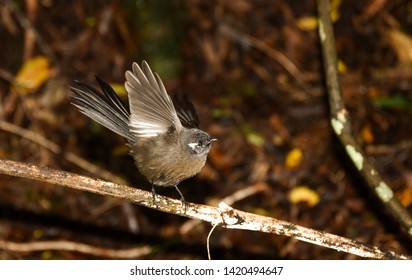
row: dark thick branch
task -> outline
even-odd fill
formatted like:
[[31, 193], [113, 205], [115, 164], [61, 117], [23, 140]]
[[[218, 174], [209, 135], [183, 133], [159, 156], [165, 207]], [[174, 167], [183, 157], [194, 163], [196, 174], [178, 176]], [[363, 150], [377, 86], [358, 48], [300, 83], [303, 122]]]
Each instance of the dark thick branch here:
[[366, 181], [368, 186], [376, 196], [386, 207], [391, 215], [397, 220], [412, 238], [412, 218], [408, 212], [394, 195], [393, 191], [383, 179], [377, 170], [367, 158], [366, 155], [353, 136], [353, 132], [349, 116], [342, 99], [342, 92], [340, 82], [338, 77], [337, 58], [332, 24], [329, 16], [330, 12], [328, 0], [318, 0], [319, 26], [319, 32], [322, 49], [327, 88], [328, 89], [331, 119], [331, 124], [337, 136], [345, 148], [348, 155], [351, 159], [357, 169]]

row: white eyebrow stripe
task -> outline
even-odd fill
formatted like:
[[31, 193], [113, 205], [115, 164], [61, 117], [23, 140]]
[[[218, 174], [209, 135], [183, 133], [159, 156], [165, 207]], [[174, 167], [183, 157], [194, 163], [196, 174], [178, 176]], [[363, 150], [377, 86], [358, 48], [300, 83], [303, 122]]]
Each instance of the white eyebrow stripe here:
[[197, 142], [193, 143], [188, 143], [188, 147], [189, 145], [192, 149], [196, 149], [194, 148], [199, 145], [198, 144]]

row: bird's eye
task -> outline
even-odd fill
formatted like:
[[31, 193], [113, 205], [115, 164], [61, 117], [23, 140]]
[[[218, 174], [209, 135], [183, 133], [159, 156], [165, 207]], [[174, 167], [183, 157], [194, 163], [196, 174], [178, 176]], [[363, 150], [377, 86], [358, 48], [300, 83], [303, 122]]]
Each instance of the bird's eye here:
[[199, 145], [197, 146], [203, 146], [203, 141], [201, 140], [199, 140], [197, 144]]

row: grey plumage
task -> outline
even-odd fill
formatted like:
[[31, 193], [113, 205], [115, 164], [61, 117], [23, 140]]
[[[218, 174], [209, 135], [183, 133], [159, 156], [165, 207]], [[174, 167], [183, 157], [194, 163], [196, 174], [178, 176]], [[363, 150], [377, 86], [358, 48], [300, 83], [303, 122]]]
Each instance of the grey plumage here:
[[132, 137], [129, 133], [128, 125], [130, 113], [125, 108], [112, 88], [106, 83], [96, 76], [95, 77], [98, 82], [103, 93], [103, 95], [95, 89], [81, 82], [76, 80], [75, 83], [78, 87], [70, 87], [70, 89], [74, 94], [72, 104], [77, 107], [79, 111], [107, 128], [129, 140], [133, 141]]
[[138, 137], [153, 137], [167, 132], [172, 126], [179, 133], [182, 126], [175, 109], [173, 103], [157, 73], [153, 74], [147, 63], [143, 61], [141, 69], [137, 63], [132, 64], [133, 72], [129, 71], [126, 72], [126, 79], [125, 86], [129, 96], [129, 103], [131, 114], [129, 125], [130, 131]]
[[127, 70], [125, 86], [128, 93], [130, 112], [124, 107], [115, 92], [108, 84], [96, 77], [103, 94], [91, 87], [80, 82], [76, 81], [77, 87], [70, 88], [74, 94], [73, 103], [81, 112], [97, 122], [118, 134], [126, 138], [138, 168], [148, 181], [154, 185], [163, 186], [175, 186], [184, 200], [177, 186], [181, 181], [193, 176], [200, 172], [204, 165], [212, 143], [215, 139], [211, 137], [205, 132], [199, 129], [199, 119], [193, 106], [185, 97], [179, 96], [172, 100], [168, 94], [160, 78], [157, 73], [153, 73], [148, 64], [144, 60], [141, 68], [137, 63], [133, 63], [131, 72]]

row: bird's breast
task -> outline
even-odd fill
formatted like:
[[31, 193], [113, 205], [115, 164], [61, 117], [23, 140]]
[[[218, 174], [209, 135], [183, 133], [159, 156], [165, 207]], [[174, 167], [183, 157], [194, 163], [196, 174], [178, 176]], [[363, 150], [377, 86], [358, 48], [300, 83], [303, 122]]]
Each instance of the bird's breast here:
[[182, 148], [179, 141], [170, 141], [170, 139], [163, 139], [154, 137], [153, 139], [150, 138], [137, 141], [132, 149], [132, 153], [139, 171], [144, 175], [149, 182], [158, 186], [175, 186], [185, 179], [192, 177], [199, 173], [205, 164], [206, 156], [199, 156], [191, 154]]

